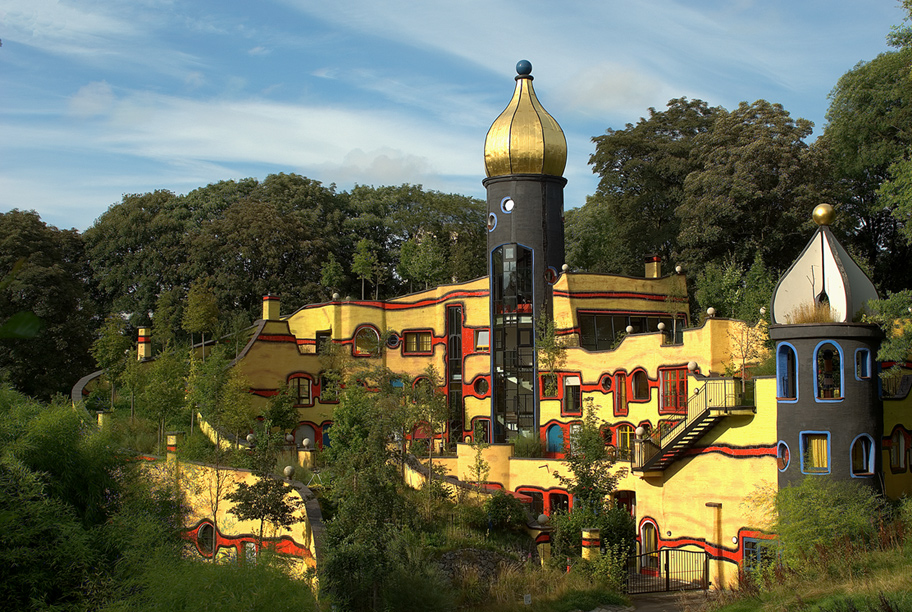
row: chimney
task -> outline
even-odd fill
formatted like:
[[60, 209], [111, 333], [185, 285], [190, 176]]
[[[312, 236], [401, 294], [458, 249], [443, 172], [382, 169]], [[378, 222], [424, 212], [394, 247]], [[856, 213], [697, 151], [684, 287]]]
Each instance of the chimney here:
[[267, 295], [263, 297], [263, 309], [262, 320], [280, 320], [280, 298], [277, 296]]
[[151, 358], [152, 354], [151, 347], [151, 329], [143, 327], [138, 329], [137, 353], [137, 357], [139, 361]]
[[645, 278], [661, 278], [661, 257], [658, 255], [649, 255], [645, 257]]

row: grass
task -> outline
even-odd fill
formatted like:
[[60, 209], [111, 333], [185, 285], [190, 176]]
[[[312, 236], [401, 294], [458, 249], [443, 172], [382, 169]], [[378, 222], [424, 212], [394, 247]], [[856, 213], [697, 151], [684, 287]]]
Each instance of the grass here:
[[785, 316], [786, 324], [792, 324], [826, 323], [838, 322], [835, 311], [830, 307], [828, 303], [818, 303], [805, 303], [798, 306], [790, 313]]
[[808, 567], [802, 571], [785, 574], [756, 588], [717, 592], [698, 606], [691, 608], [691, 612], [777, 612], [787, 610], [799, 610], [811, 612], [900, 612], [912, 609], [912, 545], [882, 551], [854, 552], [851, 556], [831, 555], [825, 564]]

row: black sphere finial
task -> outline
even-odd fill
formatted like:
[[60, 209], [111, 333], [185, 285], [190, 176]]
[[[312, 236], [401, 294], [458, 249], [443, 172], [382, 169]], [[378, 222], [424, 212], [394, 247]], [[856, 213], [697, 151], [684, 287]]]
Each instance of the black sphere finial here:
[[516, 65], [516, 71], [518, 75], [522, 76], [526, 76], [530, 74], [532, 70], [532, 65], [530, 61], [526, 60], [520, 60]]

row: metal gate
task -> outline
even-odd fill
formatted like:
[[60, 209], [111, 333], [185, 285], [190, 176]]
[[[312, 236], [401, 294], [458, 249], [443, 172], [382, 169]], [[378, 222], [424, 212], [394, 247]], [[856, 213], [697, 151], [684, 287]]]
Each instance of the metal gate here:
[[703, 551], [697, 551], [666, 548], [657, 551], [630, 556], [627, 560], [627, 574], [626, 589], [628, 594], [692, 590], [706, 590], [709, 585], [709, 556]]

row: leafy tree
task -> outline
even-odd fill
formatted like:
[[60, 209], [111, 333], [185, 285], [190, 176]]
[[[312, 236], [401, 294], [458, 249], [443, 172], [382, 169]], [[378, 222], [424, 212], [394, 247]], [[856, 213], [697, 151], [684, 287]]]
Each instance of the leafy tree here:
[[174, 421], [181, 413], [184, 405], [185, 383], [187, 372], [187, 363], [181, 354], [174, 348], [159, 354], [150, 367], [147, 382], [140, 396], [138, 404], [142, 412], [158, 424], [158, 445], [159, 449], [163, 448], [165, 428], [167, 424]]
[[109, 207], [83, 234], [88, 262], [91, 270], [94, 298], [104, 312], [121, 312], [129, 314], [131, 324], [138, 326], [147, 325], [158, 296], [162, 292], [184, 285], [187, 251], [183, 243], [185, 236], [187, 212], [178, 196], [167, 190], [158, 190], [150, 193], [124, 195], [122, 201]]
[[885, 338], [881, 344], [877, 357], [878, 361], [891, 362], [897, 364], [887, 370], [882, 376], [897, 376], [900, 372], [900, 364], [912, 359], [912, 289], [906, 289], [889, 295], [884, 299], [868, 302], [871, 314], [865, 317], [866, 321], [876, 323], [884, 333]]
[[182, 323], [183, 329], [191, 334], [191, 343], [194, 332], [201, 334], [202, 339], [201, 344], [203, 361], [206, 357], [205, 335], [207, 331], [211, 332], [215, 330], [219, 321], [219, 310], [216, 296], [206, 280], [194, 282], [191, 286], [188, 294], [186, 307], [183, 314]]
[[382, 265], [378, 257], [376, 248], [369, 239], [364, 238], [358, 241], [352, 262], [352, 270], [361, 281], [361, 299], [365, 300], [365, 281], [372, 280], [377, 276], [377, 281], [375, 284], [375, 300], [379, 292], [379, 278], [382, 273]]
[[292, 388], [285, 384], [283, 384], [278, 393], [270, 398], [267, 403], [267, 407], [264, 416], [265, 421], [270, 422], [273, 426], [278, 428], [283, 431], [293, 430], [299, 424], [299, 416], [298, 411], [295, 405], [297, 399]]
[[707, 263], [696, 277], [694, 297], [696, 302], [695, 318], [701, 317], [708, 307], [715, 308], [717, 316], [739, 319], [753, 323], [760, 318], [760, 309], [769, 307], [775, 283], [774, 275], [765, 265], [761, 256], [758, 252], [747, 270], [732, 257]]
[[536, 347], [539, 372], [544, 373], [545, 387], [545, 394], [549, 397], [554, 397], [558, 394], [556, 373], [564, 364], [566, 360], [566, 342], [561, 338], [556, 337], [554, 320], [546, 316], [540, 316], [536, 323]]
[[329, 253], [328, 257], [321, 267], [321, 283], [331, 294], [339, 289], [345, 281], [345, 274], [342, 265], [338, 262], [333, 254]]
[[257, 412], [253, 404], [249, 390], [251, 384], [237, 367], [228, 369], [228, 376], [221, 388], [217, 404], [218, 422], [236, 435], [236, 439], [240, 441], [242, 433], [250, 430], [253, 426], [257, 416]]
[[257, 437], [252, 455], [254, 473], [257, 477], [253, 484], [239, 483], [234, 491], [225, 496], [227, 500], [234, 502], [234, 506], [228, 511], [242, 520], [259, 520], [258, 545], [262, 547], [264, 526], [267, 521], [276, 527], [290, 527], [297, 519], [294, 514], [302, 504], [301, 500], [294, 498], [292, 489], [286, 486], [284, 482], [273, 477], [272, 473], [276, 465], [277, 449], [283, 442], [283, 435], [271, 433], [272, 425], [270, 421], [266, 420], [260, 433]]
[[[191, 434], [197, 411], [212, 424], [217, 426], [222, 423], [223, 411], [225, 404], [223, 397], [230, 373], [228, 368], [229, 362], [224, 345], [216, 345], [208, 359], [204, 361], [198, 358], [195, 352], [191, 351], [186, 386], [185, 404], [190, 414]], [[217, 445], [220, 428], [216, 427]]]
[[675, 212], [684, 202], [684, 181], [691, 172], [701, 168], [691, 153], [697, 136], [710, 130], [721, 109], [710, 107], [704, 101], [679, 98], [668, 101], [667, 110], [649, 109], [649, 118], [643, 118], [635, 125], [629, 124], [622, 130], [608, 129], [606, 134], [592, 138], [596, 148], [589, 162], [600, 179], [597, 190], [580, 209], [567, 212], [568, 261], [574, 266], [596, 272], [641, 274], [643, 257], [654, 252], [668, 262], [677, 251], [680, 221]]
[[126, 363], [132, 343], [131, 338], [125, 335], [127, 326], [123, 318], [117, 315], [109, 315], [105, 320], [101, 330], [101, 334], [92, 345], [91, 353], [100, 367], [105, 371], [105, 375], [111, 387], [110, 405], [113, 409], [115, 398], [115, 383], [126, 368]]
[[0, 276], [5, 280], [0, 285], [0, 321], [4, 322], [6, 333], [0, 339], [0, 374], [20, 391], [34, 397], [49, 398], [55, 393], [68, 393], [80, 376], [89, 371], [93, 363], [89, 351], [92, 341], [92, 325], [93, 307], [85, 293], [84, 249], [79, 234], [74, 230], [62, 230], [44, 224], [36, 212], [14, 210], [0, 215]]
[[601, 423], [597, 416], [593, 401], [588, 397], [585, 403], [583, 420], [578, 430], [564, 442], [565, 461], [563, 462], [570, 472], [569, 476], [556, 475], [558, 479], [574, 497], [579, 505], [597, 514], [608, 508], [608, 496], [616, 487], [619, 475], [613, 470], [614, 462], [608, 455], [601, 432]]
[[[912, 277], [905, 263], [912, 257], [912, 246], [909, 242], [908, 163], [912, 141], [912, 106], [908, 94], [912, 48], [908, 44], [908, 26], [895, 28], [888, 39], [898, 49], [880, 55], [873, 60], [859, 63], [840, 78], [830, 95], [830, 106], [826, 115], [828, 123], [822, 137], [838, 188], [835, 202], [841, 214], [836, 223], [846, 231], [848, 242], [862, 258], [873, 264], [875, 277], [884, 289], [898, 291], [911, 285]], [[903, 4], [908, 16], [912, 8], [907, 2]]]
[[160, 350], [164, 350], [168, 347], [174, 346], [184, 338], [181, 324], [185, 307], [182, 289], [171, 289], [161, 293], [156, 301], [152, 322], [152, 341], [158, 346]]
[[793, 245], [802, 242], [816, 196], [811, 179], [813, 166], [805, 139], [811, 134], [813, 124], [805, 119], [793, 120], [781, 105], [759, 100], [752, 104], [742, 103], [732, 112], [719, 111], [711, 130], [695, 136], [693, 153], [698, 169], [690, 173], [685, 181], [685, 201], [675, 211], [681, 222], [679, 239], [682, 259], [691, 271], [699, 270], [700, 264], [728, 256], [746, 268], [757, 252], [774, 270], [784, 269], [794, 258]]

